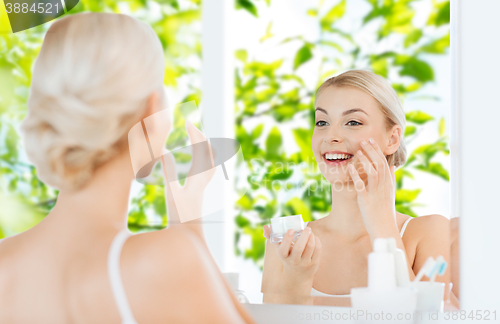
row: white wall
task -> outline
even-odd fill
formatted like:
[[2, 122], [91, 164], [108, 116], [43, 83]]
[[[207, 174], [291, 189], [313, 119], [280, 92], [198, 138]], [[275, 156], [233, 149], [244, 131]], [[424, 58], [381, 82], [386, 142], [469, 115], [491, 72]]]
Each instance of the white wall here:
[[[234, 87], [233, 66], [234, 52], [230, 38], [231, 22], [230, 12], [235, 4], [231, 1], [209, 0], [203, 0], [202, 19], [202, 95], [200, 107], [204, 132], [207, 138], [216, 137], [234, 138], [234, 129], [232, 111], [234, 99]], [[208, 216], [203, 217], [205, 237], [210, 250], [221, 271], [226, 272], [232, 270], [232, 260], [234, 256], [233, 240], [234, 222], [231, 211], [233, 207], [232, 193], [228, 192], [223, 187], [219, 194], [225, 199], [225, 209]]]
[[498, 40], [500, 1], [494, 0], [462, 1], [452, 1], [452, 53], [455, 66], [453, 79], [455, 83], [452, 117], [455, 122], [455, 127], [452, 131], [451, 153], [458, 158], [452, 162], [452, 213], [457, 213], [460, 218], [460, 230], [461, 308], [467, 311], [486, 310], [496, 308], [500, 311], [500, 277], [498, 273], [500, 266], [498, 249], [500, 248], [500, 230], [499, 195], [500, 174], [496, 168], [500, 155], [497, 144], [500, 118], [499, 85], [500, 66], [498, 62], [500, 47]]

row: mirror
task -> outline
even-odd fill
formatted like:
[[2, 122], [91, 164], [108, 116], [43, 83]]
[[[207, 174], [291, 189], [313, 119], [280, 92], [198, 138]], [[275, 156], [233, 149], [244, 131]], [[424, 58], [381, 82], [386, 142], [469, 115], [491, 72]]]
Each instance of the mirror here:
[[[434, 281], [445, 282], [444, 300], [449, 308], [458, 307], [459, 289], [458, 219], [450, 210], [450, 176], [451, 70], [449, 2], [415, 1], [411, 6], [386, 8], [395, 15], [381, 15], [374, 2], [348, 1], [324, 1], [319, 4], [271, 1], [269, 5], [255, 5], [256, 16], [250, 9], [236, 8], [234, 12], [238, 37], [233, 40], [236, 53], [236, 128], [243, 151], [247, 160], [240, 168], [250, 171], [250, 177], [236, 181], [248, 186], [247, 194], [236, 203], [236, 269], [240, 275], [239, 289], [249, 297], [251, 303], [271, 303], [350, 306], [350, 289], [368, 286], [368, 256], [373, 250], [373, 237], [378, 236], [394, 237], [398, 248], [404, 249], [411, 278], [415, 277], [429, 258], [441, 256], [447, 261], [444, 275], [436, 275]], [[395, 171], [394, 225], [376, 227], [390, 222], [380, 216], [370, 223], [370, 215], [382, 215], [380, 205], [362, 213], [346, 162], [326, 161], [336, 159], [356, 159], [355, 163], [362, 164], [356, 154], [361, 147], [361, 141], [374, 137], [383, 155], [391, 157], [387, 164], [397, 164], [397, 134], [406, 147], [406, 157]], [[312, 288], [299, 287], [299, 274], [288, 287], [288, 291], [304, 289], [300, 294], [284, 294], [277, 283], [286, 267], [276, 247], [263, 238], [272, 219], [299, 214], [322, 244], [321, 259], [313, 276], [302, 276]], [[327, 84], [317, 93], [326, 80], [349, 70], [370, 70], [387, 82], [401, 102], [404, 122], [384, 128], [385, 113], [381, 106], [390, 107], [390, 95], [374, 97], [354, 85], [355, 74], [336, 87]], [[393, 18], [403, 14], [413, 18], [406, 20], [403, 27], [394, 23]], [[360, 178], [367, 185], [368, 174], [358, 170]], [[372, 93], [383, 90], [383, 82], [372, 81], [380, 87]], [[348, 154], [340, 157], [335, 150]], [[424, 275], [420, 281], [432, 280]], [[325, 297], [323, 294], [347, 296]], [[360, 108], [365, 111], [348, 111]]]

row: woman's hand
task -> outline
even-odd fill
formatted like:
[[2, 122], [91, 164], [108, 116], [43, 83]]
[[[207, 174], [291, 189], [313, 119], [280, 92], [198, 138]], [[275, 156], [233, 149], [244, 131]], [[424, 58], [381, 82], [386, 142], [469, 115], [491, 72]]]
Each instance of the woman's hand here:
[[[306, 227], [302, 232], [295, 244], [293, 241], [294, 231], [290, 229], [284, 236], [282, 242], [273, 244], [279, 257], [283, 264], [283, 272], [280, 278], [281, 282], [280, 293], [294, 293], [299, 291], [302, 287], [307, 286], [306, 290], [308, 295], [312, 286], [313, 278], [319, 267], [322, 246], [318, 237], [313, 234], [310, 227]], [[264, 236], [269, 239], [270, 231], [269, 226], [264, 225]]]
[[[165, 187], [169, 225], [184, 223], [192, 223], [191, 220], [195, 220], [203, 216], [202, 212], [203, 196], [205, 188], [212, 178], [216, 171], [215, 167], [201, 173], [196, 170], [204, 170], [206, 161], [211, 161], [212, 149], [205, 136], [193, 125], [187, 121], [186, 126], [189, 137], [192, 144], [200, 143], [206, 141], [206, 145], [193, 145], [192, 164], [183, 187], [176, 181], [177, 177], [174, 158], [171, 154], [163, 154], [162, 161], [165, 180]], [[203, 240], [203, 232], [201, 224], [198, 220], [198, 224], [190, 224], [190, 226]], [[215, 149], [212, 154], [216, 154]]]
[[[357, 201], [367, 230], [372, 238], [381, 237], [392, 236], [395, 228], [397, 232], [395, 202], [395, 166], [389, 167], [386, 158], [375, 141], [370, 138], [368, 142], [361, 142], [363, 151], [358, 151], [357, 156], [362, 166], [359, 173], [352, 164], [348, 166], [348, 170], [353, 181], [355, 189], [357, 192]], [[361, 179], [360, 173], [366, 173], [366, 183]]]

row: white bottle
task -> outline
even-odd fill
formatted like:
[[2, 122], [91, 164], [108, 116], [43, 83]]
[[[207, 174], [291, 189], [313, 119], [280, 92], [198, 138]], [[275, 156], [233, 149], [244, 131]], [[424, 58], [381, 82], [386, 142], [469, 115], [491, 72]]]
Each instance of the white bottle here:
[[398, 248], [397, 249], [396, 241], [393, 237], [389, 237], [387, 241], [388, 246], [388, 250], [394, 254], [396, 282], [398, 287], [410, 287], [410, 280], [406, 258], [404, 251]]
[[392, 290], [396, 288], [395, 263], [393, 252], [389, 252], [387, 239], [374, 239], [373, 252], [368, 255], [368, 287], [374, 290], [381, 291]]
[[[413, 323], [413, 314], [416, 310], [417, 302], [417, 291], [411, 287], [397, 287], [395, 259], [394, 255], [390, 250], [390, 243], [387, 242], [392, 238], [376, 238], [373, 243], [373, 252], [368, 255], [368, 287], [359, 287], [351, 289], [351, 304], [354, 309], [368, 313], [391, 313], [392, 318], [391, 323]], [[364, 318], [360, 317], [359, 321], [363, 323], [381, 323], [380, 318], [371, 320], [369, 317]], [[396, 320], [397, 313], [411, 313], [411, 320], [404, 319], [400, 320]]]

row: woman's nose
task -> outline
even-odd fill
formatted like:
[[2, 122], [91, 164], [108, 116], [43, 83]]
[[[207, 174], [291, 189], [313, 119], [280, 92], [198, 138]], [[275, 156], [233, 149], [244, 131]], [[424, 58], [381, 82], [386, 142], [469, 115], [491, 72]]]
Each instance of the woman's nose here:
[[324, 139], [325, 143], [338, 143], [342, 142], [342, 138], [340, 134], [337, 132], [330, 131], [328, 134]]

